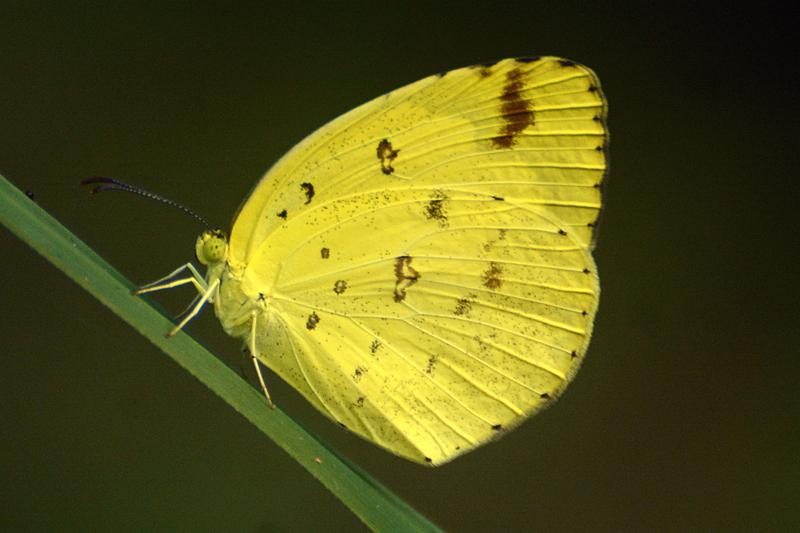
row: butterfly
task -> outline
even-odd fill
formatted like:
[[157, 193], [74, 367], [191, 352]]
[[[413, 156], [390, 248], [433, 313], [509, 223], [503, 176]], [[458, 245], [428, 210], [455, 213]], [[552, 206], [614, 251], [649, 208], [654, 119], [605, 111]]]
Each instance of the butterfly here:
[[[599, 299], [599, 277], [591, 253], [595, 245], [608, 169], [607, 103], [594, 72], [576, 63], [553, 57], [508, 59], [431, 76], [372, 100], [326, 124], [285, 154], [260, 180], [235, 215], [229, 240], [220, 230], [208, 230], [196, 240], [197, 259], [208, 267], [205, 277], [189, 264], [138, 293], [193, 283], [200, 296], [176, 332], [211, 301], [226, 333], [245, 340], [268, 398], [259, 363], [273, 370], [325, 415], [356, 434], [401, 457], [427, 465], [441, 465], [505, 433], [555, 400], [577, 372], [588, 346]], [[187, 267], [191, 276], [174, 280]]]

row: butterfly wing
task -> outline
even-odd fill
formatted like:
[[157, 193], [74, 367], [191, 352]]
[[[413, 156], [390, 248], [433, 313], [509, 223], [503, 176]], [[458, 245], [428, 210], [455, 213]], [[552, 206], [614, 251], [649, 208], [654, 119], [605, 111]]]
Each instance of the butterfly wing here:
[[224, 325], [244, 298], [261, 303], [257, 342], [264, 363], [301, 392], [323, 413], [376, 444], [411, 460], [439, 465], [509, 429], [554, 400], [574, 375], [587, 348], [599, 295], [599, 284], [592, 256], [607, 167], [606, 103], [594, 74], [583, 66], [553, 57], [533, 60], [512, 59], [435, 75], [373, 100], [327, 124], [285, 155], [260, 181], [236, 217], [230, 241], [228, 290], [240, 295], [238, 304], [223, 298], [216, 308]]

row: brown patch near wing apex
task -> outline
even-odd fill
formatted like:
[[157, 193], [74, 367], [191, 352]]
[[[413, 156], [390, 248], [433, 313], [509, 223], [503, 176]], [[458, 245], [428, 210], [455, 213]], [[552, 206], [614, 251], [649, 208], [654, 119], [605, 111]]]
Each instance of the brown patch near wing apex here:
[[523, 72], [517, 67], [506, 74], [507, 82], [503, 89], [503, 93], [500, 97], [501, 103], [501, 113], [505, 123], [501, 129], [500, 135], [492, 138], [492, 143], [499, 148], [510, 149], [516, 142], [516, 137], [534, 123], [534, 114], [532, 110], [531, 102], [523, 98], [520, 93], [524, 90]]

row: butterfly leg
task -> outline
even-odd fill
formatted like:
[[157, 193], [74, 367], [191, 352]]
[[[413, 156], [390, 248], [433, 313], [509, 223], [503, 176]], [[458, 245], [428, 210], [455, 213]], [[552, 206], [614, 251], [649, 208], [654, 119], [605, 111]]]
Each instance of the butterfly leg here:
[[[187, 263], [166, 276], [152, 283], [140, 287], [131, 293], [135, 295], [161, 290], [168, 289], [187, 284], [192, 283], [200, 294], [204, 294], [208, 288], [206, 281], [195, 268], [191, 263]], [[165, 282], [175, 277], [185, 269], [190, 270], [192, 277], [183, 278], [166, 283]]]
[[275, 404], [272, 402], [261, 371], [259, 361], [257, 356], [256, 331], [256, 323], [258, 312], [254, 310], [251, 313], [251, 333], [249, 341], [250, 343], [250, 351], [260, 383], [271, 408], [275, 409]]
[[168, 339], [182, 329], [190, 320], [196, 316], [205, 304], [208, 301], [212, 299], [219, 287], [220, 282], [219, 279], [215, 279], [213, 283], [204, 290], [198, 287], [198, 291], [201, 291], [202, 296], [198, 302], [194, 307], [172, 331], [166, 335]]
[[[210, 286], [191, 263], [187, 263], [163, 278], [132, 291], [132, 294], [137, 295], [149, 292], [168, 289], [191, 283], [193, 284], [198, 292], [199, 300], [195, 305], [194, 301], [190, 306], [191, 310], [180, 314], [187, 314], [180, 323], [170, 332], [166, 336], [167, 338], [171, 337], [183, 328], [193, 317], [197, 315], [205, 303], [212, 300], [220, 284], [218, 279]], [[186, 269], [190, 271], [193, 276], [172, 281], [170, 280]]]

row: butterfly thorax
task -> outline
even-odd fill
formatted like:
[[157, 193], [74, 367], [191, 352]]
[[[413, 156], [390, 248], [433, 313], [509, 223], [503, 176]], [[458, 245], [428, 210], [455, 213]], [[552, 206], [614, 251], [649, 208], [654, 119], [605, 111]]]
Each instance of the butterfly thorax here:
[[209, 275], [218, 276], [220, 284], [214, 304], [216, 315], [220, 320], [224, 330], [230, 335], [234, 337], [247, 339], [250, 333], [250, 325], [253, 311], [262, 311], [266, 300], [250, 297], [243, 291], [241, 276], [226, 262], [218, 268], [209, 268]]

